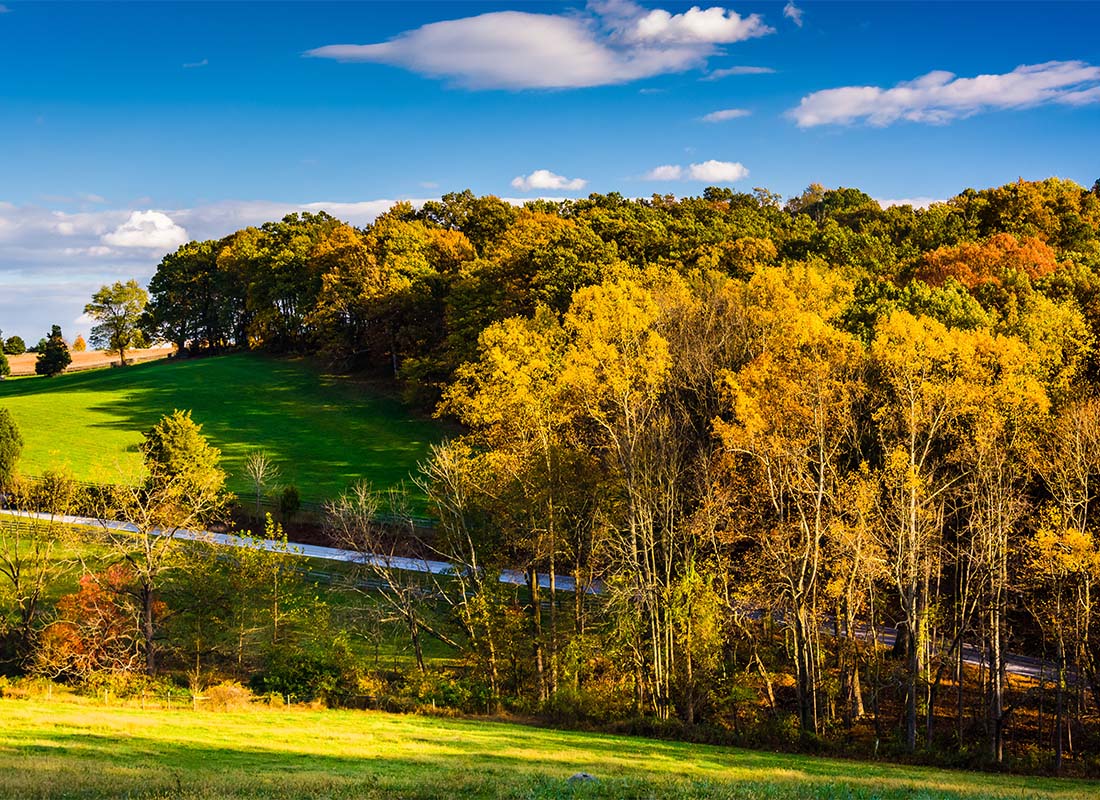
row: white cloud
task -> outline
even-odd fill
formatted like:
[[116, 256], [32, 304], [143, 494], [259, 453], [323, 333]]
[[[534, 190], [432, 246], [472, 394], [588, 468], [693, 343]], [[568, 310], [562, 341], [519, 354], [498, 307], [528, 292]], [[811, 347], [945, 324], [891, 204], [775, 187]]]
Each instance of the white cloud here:
[[630, 0], [604, 0], [590, 3], [586, 11], [551, 14], [505, 11], [426, 24], [384, 42], [369, 44], [332, 44], [308, 51], [305, 55], [347, 62], [381, 63], [398, 66], [428, 77], [449, 79], [453, 84], [474, 89], [541, 89], [574, 88], [615, 84], [704, 66], [708, 57], [719, 53], [717, 47], [774, 32], [756, 14], [744, 17], [720, 7], [692, 8], [680, 14], [645, 9]]
[[704, 162], [691, 164], [689, 168], [689, 177], [693, 180], [718, 183], [731, 183], [739, 181], [748, 176], [749, 172], [740, 162], [725, 162], [714, 160], [709, 160]]
[[715, 70], [705, 76], [700, 80], [709, 81], [718, 80], [727, 77], [733, 76], [750, 75], [771, 74], [775, 73], [774, 68], [754, 66], [735, 66], [731, 67]]
[[167, 250], [176, 248], [189, 240], [188, 232], [176, 223], [165, 213], [158, 211], [133, 211], [127, 220], [111, 232], [101, 236], [102, 243], [118, 247]]
[[700, 118], [701, 121], [713, 123], [727, 121], [733, 119], [742, 118], [751, 115], [752, 111], [745, 109], [725, 109], [709, 113]]
[[208, 59], [204, 58], [199, 61], [195, 62], [183, 63], [182, 66], [185, 69], [189, 69], [205, 67], [209, 64]]
[[0, 14], [4, 14], [12, 12], [10, 11], [12, 10], [5, 5], [1, 4], [0, 4]]
[[803, 10], [797, 7], [792, 0], [789, 0], [783, 9], [783, 15], [792, 21], [796, 26], [801, 28], [803, 25]]
[[873, 86], [848, 86], [816, 92], [802, 98], [799, 106], [786, 113], [802, 128], [828, 124], [848, 124], [862, 119], [875, 126], [885, 126], [900, 120], [939, 124], [985, 111], [1029, 108], [1054, 103], [1074, 106], [1100, 102], [1100, 68], [1081, 61], [1052, 61], [1034, 65], [1021, 65], [1009, 73], [980, 75], [972, 78], [960, 78], [948, 71], [933, 71], [914, 80], [900, 83], [889, 89]]
[[946, 201], [942, 198], [924, 197], [915, 197], [913, 198], [887, 199], [880, 199], [876, 198], [876, 202], [884, 209], [896, 206], [911, 206], [915, 209], [925, 209], [936, 203], [942, 203]]
[[687, 180], [714, 183], [733, 183], [741, 180], [748, 176], [749, 170], [738, 162], [726, 162], [714, 160], [710, 160], [691, 164], [686, 168], [678, 165], [663, 165], [653, 168], [642, 177], [646, 180], [663, 181]]
[[683, 168], [678, 165], [661, 165], [652, 169], [643, 176], [644, 180], [665, 181], [672, 181], [681, 180], [683, 173]]
[[511, 186], [524, 191], [530, 191], [534, 189], [546, 189], [576, 191], [584, 188], [587, 183], [586, 179], [576, 178], [570, 179], [545, 169], [538, 169], [525, 176], [518, 176], [511, 181]]
[[[676, 14], [660, 9], [655, 9], [629, 20], [628, 24], [617, 31], [622, 38], [631, 42], [669, 44], [732, 43], [761, 36], [773, 32], [756, 13], [743, 18], [736, 12], [719, 7], [704, 9], [693, 7], [684, 13]], [[635, 6], [635, 14], [642, 10]]]

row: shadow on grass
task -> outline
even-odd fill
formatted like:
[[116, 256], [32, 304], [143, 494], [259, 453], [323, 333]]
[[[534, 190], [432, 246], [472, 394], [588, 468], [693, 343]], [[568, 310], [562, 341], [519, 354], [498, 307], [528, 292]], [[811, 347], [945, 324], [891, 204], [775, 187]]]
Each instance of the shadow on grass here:
[[[35, 731], [10, 737], [0, 747], [0, 767], [21, 763], [39, 775], [0, 770], [0, 792], [8, 796], [69, 797], [452, 797], [563, 797], [882, 798], [1089, 797], [1094, 787], [1075, 781], [1037, 781], [707, 747], [521, 728], [495, 723], [479, 724], [382, 716], [369, 732], [353, 729], [346, 714], [318, 740], [291, 739], [269, 720], [246, 741], [221, 741], [239, 732], [232, 724], [221, 732], [216, 714], [200, 716], [213, 743], [180, 742], [121, 730], [116, 733], [84, 732], [70, 728]], [[597, 783], [569, 783], [568, 777], [582, 770], [599, 776]], [[341, 754], [304, 751], [324, 749], [326, 745], [352, 750]], [[355, 736], [362, 752], [355, 752]]]
[[426, 457], [430, 444], [444, 436], [443, 426], [419, 416], [395, 400], [345, 380], [322, 375], [305, 364], [247, 353], [177, 362], [161, 362], [0, 385], [0, 401], [46, 394], [58, 397], [57, 409], [64, 410], [67, 394], [82, 394], [93, 419], [90, 429], [147, 431], [164, 415], [178, 408], [189, 410], [214, 445], [223, 451], [223, 466], [230, 475], [230, 487], [243, 494], [248, 490], [242, 467], [250, 450], [265, 449], [279, 465], [283, 482], [297, 484], [304, 500], [320, 500], [335, 495], [356, 481], [365, 480], [381, 488], [408, 481], [418, 462]]

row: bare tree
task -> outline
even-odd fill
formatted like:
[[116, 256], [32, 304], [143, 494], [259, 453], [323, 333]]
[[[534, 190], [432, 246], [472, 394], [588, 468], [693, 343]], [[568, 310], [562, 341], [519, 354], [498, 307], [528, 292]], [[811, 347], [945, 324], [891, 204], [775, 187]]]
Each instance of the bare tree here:
[[256, 450], [249, 454], [245, 461], [244, 468], [252, 487], [255, 500], [255, 506], [257, 517], [262, 513], [262, 502], [267, 490], [274, 486], [280, 476], [280, 471], [267, 452], [262, 450]]

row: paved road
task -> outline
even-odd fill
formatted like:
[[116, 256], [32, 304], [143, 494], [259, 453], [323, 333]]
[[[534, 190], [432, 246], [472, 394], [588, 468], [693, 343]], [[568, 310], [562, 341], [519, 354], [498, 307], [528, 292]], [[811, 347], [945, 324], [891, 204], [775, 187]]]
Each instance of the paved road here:
[[[448, 562], [360, 553], [356, 551], [308, 544], [288, 543], [290, 554], [329, 561], [382, 565], [401, 570], [441, 575], [453, 573], [454, 567]], [[175, 539], [202, 541], [231, 547], [252, 547], [257, 546], [270, 551], [281, 551], [283, 546], [281, 541], [245, 538], [231, 534], [181, 529], [174, 532]], [[53, 520], [67, 524], [124, 531], [137, 532], [137, 528], [130, 523], [86, 517], [53, 515], [40, 513], [0, 509], [0, 515], [29, 519]], [[501, 574], [500, 581], [507, 584], [526, 585], [527, 581], [525, 573], [519, 570], [504, 570]], [[575, 582], [572, 576], [558, 574], [555, 578], [556, 589], [570, 593], [575, 590]], [[539, 587], [549, 589], [549, 575], [539, 574]]]
[[[378, 564], [401, 570], [442, 575], [452, 573], [454, 566], [444, 561], [385, 556], [316, 545], [289, 543], [290, 552], [295, 555], [322, 560], [351, 563]], [[207, 531], [177, 530], [174, 535], [178, 539], [209, 542], [231, 547], [250, 547], [259, 546], [270, 551], [282, 551], [283, 543], [275, 540], [250, 539], [234, 535]], [[0, 509], [0, 515], [29, 519], [47, 519], [74, 525], [137, 532], [137, 528], [129, 523], [74, 516], [57, 516], [39, 513]], [[1027, 656], [1011, 654], [1006, 658], [1006, 669], [1010, 674], [1037, 679], [1043, 674], [1050, 681], [1056, 677], [1056, 669], [1051, 663]], [[970, 666], [978, 666], [988, 663], [980, 648], [963, 644], [963, 661]], [[896, 630], [883, 626], [875, 631], [873, 638], [881, 645], [892, 647], [896, 640]], [[500, 576], [500, 582], [515, 585], [527, 585], [526, 575], [521, 570], [504, 570]], [[573, 576], [557, 575], [555, 581], [557, 590], [571, 592], [576, 589]], [[871, 629], [863, 625], [857, 634], [863, 640], [871, 640]], [[549, 588], [549, 575], [539, 573], [540, 588]], [[825, 629], [832, 633], [832, 623], [825, 623]], [[599, 588], [591, 588], [591, 592], [598, 593]]]

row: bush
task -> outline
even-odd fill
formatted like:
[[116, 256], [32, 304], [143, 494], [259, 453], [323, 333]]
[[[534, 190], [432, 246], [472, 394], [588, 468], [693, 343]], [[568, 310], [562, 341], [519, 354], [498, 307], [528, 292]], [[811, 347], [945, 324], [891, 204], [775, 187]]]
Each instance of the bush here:
[[359, 694], [360, 679], [363, 671], [343, 636], [326, 643], [288, 645], [272, 649], [265, 658], [264, 670], [250, 679], [250, 689], [259, 694], [277, 693], [292, 702], [304, 702], [321, 701], [330, 706], [344, 705]]
[[204, 696], [204, 707], [218, 711], [227, 711], [238, 710], [248, 706], [254, 699], [251, 691], [238, 682], [234, 681], [223, 681], [206, 689]]
[[19, 430], [9, 411], [5, 408], [0, 408], [0, 489], [7, 487], [12, 483], [16, 465], [23, 449], [23, 439]]
[[282, 491], [279, 498], [279, 511], [284, 521], [290, 519], [300, 510], [301, 504], [300, 494], [298, 488], [293, 485], [287, 485]]

